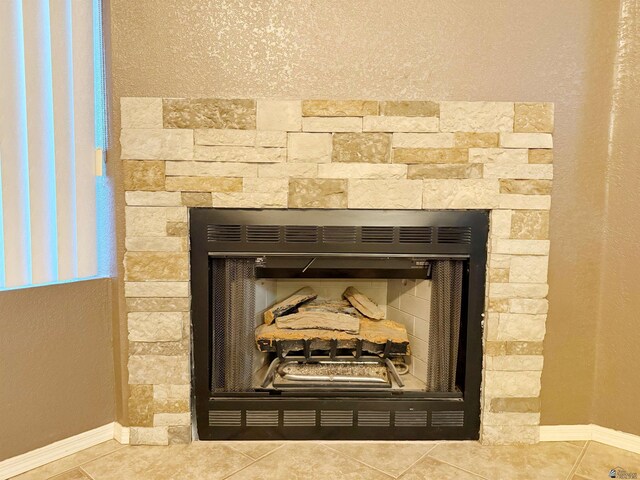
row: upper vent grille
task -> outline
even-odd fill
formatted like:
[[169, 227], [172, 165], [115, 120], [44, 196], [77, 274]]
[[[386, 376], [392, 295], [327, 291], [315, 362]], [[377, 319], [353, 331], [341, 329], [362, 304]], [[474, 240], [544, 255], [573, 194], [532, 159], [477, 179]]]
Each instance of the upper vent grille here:
[[284, 426], [316, 426], [316, 410], [285, 410], [284, 413], [283, 422]]
[[284, 227], [285, 235], [285, 242], [290, 243], [318, 243], [318, 226], [303, 226], [289, 225]]
[[350, 226], [323, 226], [323, 243], [356, 243], [357, 239], [357, 231], [356, 227]]
[[358, 426], [382, 427], [386, 427], [390, 426], [390, 411], [358, 411]]
[[388, 244], [393, 243], [394, 235], [394, 227], [390, 226], [362, 226], [361, 229], [361, 237], [363, 243], [369, 243]]
[[240, 242], [242, 235], [241, 236], [242, 229], [241, 225], [225, 225], [209, 224], [207, 227], [207, 237], [209, 242]]
[[253, 411], [255, 410], [246, 410], [246, 426], [278, 426], [279, 422], [279, 414], [278, 410], [261, 411], [261, 410]]
[[240, 410], [209, 410], [209, 426], [241, 426], [241, 415], [242, 415]]
[[276, 243], [280, 241], [280, 227], [276, 225], [248, 225], [246, 227], [247, 241], [261, 243]]
[[427, 411], [414, 411], [408, 410], [406, 411], [395, 411], [395, 426], [410, 427], [427, 427]]
[[353, 426], [353, 411], [339, 410], [321, 410], [321, 426]]
[[427, 244], [432, 242], [432, 228], [428, 226], [406, 226], [402, 227], [399, 227], [399, 242], [407, 244]]
[[471, 244], [471, 227], [438, 227], [438, 243], [443, 244]]

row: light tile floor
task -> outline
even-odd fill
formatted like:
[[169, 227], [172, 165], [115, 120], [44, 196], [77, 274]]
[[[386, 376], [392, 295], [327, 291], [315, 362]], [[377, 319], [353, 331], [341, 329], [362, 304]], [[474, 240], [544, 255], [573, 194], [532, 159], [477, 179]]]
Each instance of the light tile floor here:
[[549, 442], [528, 446], [483, 446], [476, 442], [197, 442], [188, 445], [177, 445], [165, 447], [123, 446], [114, 441], [109, 441], [18, 476], [14, 480], [119, 480], [212, 479], [248, 480], [271, 479], [284, 480], [391, 479], [414, 480], [422, 479], [491, 480], [533, 479], [550, 480], [588, 480], [607, 479], [612, 468], [622, 468], [627, 472], [640, 473], [640, 456], [629, 452], [595, 442]]

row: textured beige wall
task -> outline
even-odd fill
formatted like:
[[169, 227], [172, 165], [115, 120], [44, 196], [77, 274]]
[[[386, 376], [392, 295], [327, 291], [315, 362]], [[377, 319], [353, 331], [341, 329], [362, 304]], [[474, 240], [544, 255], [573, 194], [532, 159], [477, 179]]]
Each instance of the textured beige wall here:
[[607, 189], [605, 243], [603, 261], [600, 318], [597, 339], [597, 353], [594, 406], [594, 423], [640, 435], [640, 417], [638, 410], [640, 352], [640, 283], [637, 278], [640, 271], [640, 249], [637, 242], [640, 237], [640, 137], [638, 130], [640, 123], [640, 3], [636, 0], [623, 0], [618, 31], [618, 47], [612, 115], [611, 146], [607, 172]]
[[0, 292], [0, 461], [106, 424], [114, 421], [114, 386], [110, 315], [110, 299], [111, 279], [101, 279], [49, 286]]
[[[437, 0], [429, 2], [417, 0], [287, 1], [174, 0], [170, 2], [111, 0], [111, 15], [114, 132], [119, 130], [118, 104], [120, 96], [193, 97], [255, 97], [547, 101], [556, 103], [555, 176], [551, 216], [550, 301], [542, 396], [542, 423], [547, 424], [589, 423], [594, 380], [599, 279], [605, 187], [604, 178], [618, 2], [597, 0], [542, 0], [530, 3], [517, 0]], [[110, 153], [110, 173], [115, 179], [122, 200], [117, 144]], [[124, 312], [120, 311], [120, 338], [125, 346]], [[118, 227], [120, 253], [124, 235], [122, 220]], [[117, 217], [123, 219], [123, 204], [117, 204]], [[127, 420], [119, 402], [119, 419]]]

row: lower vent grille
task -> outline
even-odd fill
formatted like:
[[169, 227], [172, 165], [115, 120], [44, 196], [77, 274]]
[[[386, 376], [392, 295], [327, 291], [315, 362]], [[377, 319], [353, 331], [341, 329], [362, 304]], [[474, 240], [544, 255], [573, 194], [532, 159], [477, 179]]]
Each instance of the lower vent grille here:
[[335, 410], [321, 410], [321, 426], [353, 426], [353, 411]]
[[246, 426], [278, 426], [279, 420], [278, 410], [264, 411], [256, 411], [246, 410]]
[[209, 410], [209, 426], [241, 426], [241, 411], [237, 410], [227, 410], [213, 411]]
[[285, 426], [316, 426], [316, 410], [284, 410], [283, 425]]
[[427, 411], [395, 411], [395, 426], [406, 427], [427, 427]]
[[436, 411], [432, 412], [431, 426], [442, 427], [460, 427], [464, 425], [464, 411], [460, 410], [461, 411]]
[[358, 411], [358, 426], [381, 427], [386, 427], [390, 426], [390, 411]]

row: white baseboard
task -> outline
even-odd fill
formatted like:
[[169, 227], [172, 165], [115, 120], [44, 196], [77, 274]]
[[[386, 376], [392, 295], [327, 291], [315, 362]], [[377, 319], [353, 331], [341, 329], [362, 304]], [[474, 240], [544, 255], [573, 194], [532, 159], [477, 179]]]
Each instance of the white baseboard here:
[[584, 440], [591, 440], [622, 449], [635, 453], [640, 453], [640, 436], [619, 431], [592, 424], [587, 425], [570, 425], [540, 426], [540, 441], [561, 441]]
[[121, 444], [125, 445], [129, 444], [129, 427], [124, 427], [119, 423], [114, 421], [114, 434], [113, 438]]
[[0, 480], [4, 480], [27, 471], [104, 442], [110, 440], [114, 439], [114, 423], [111, 423], [53, 443], [37, 449], [5, 460], [0, 463]]

